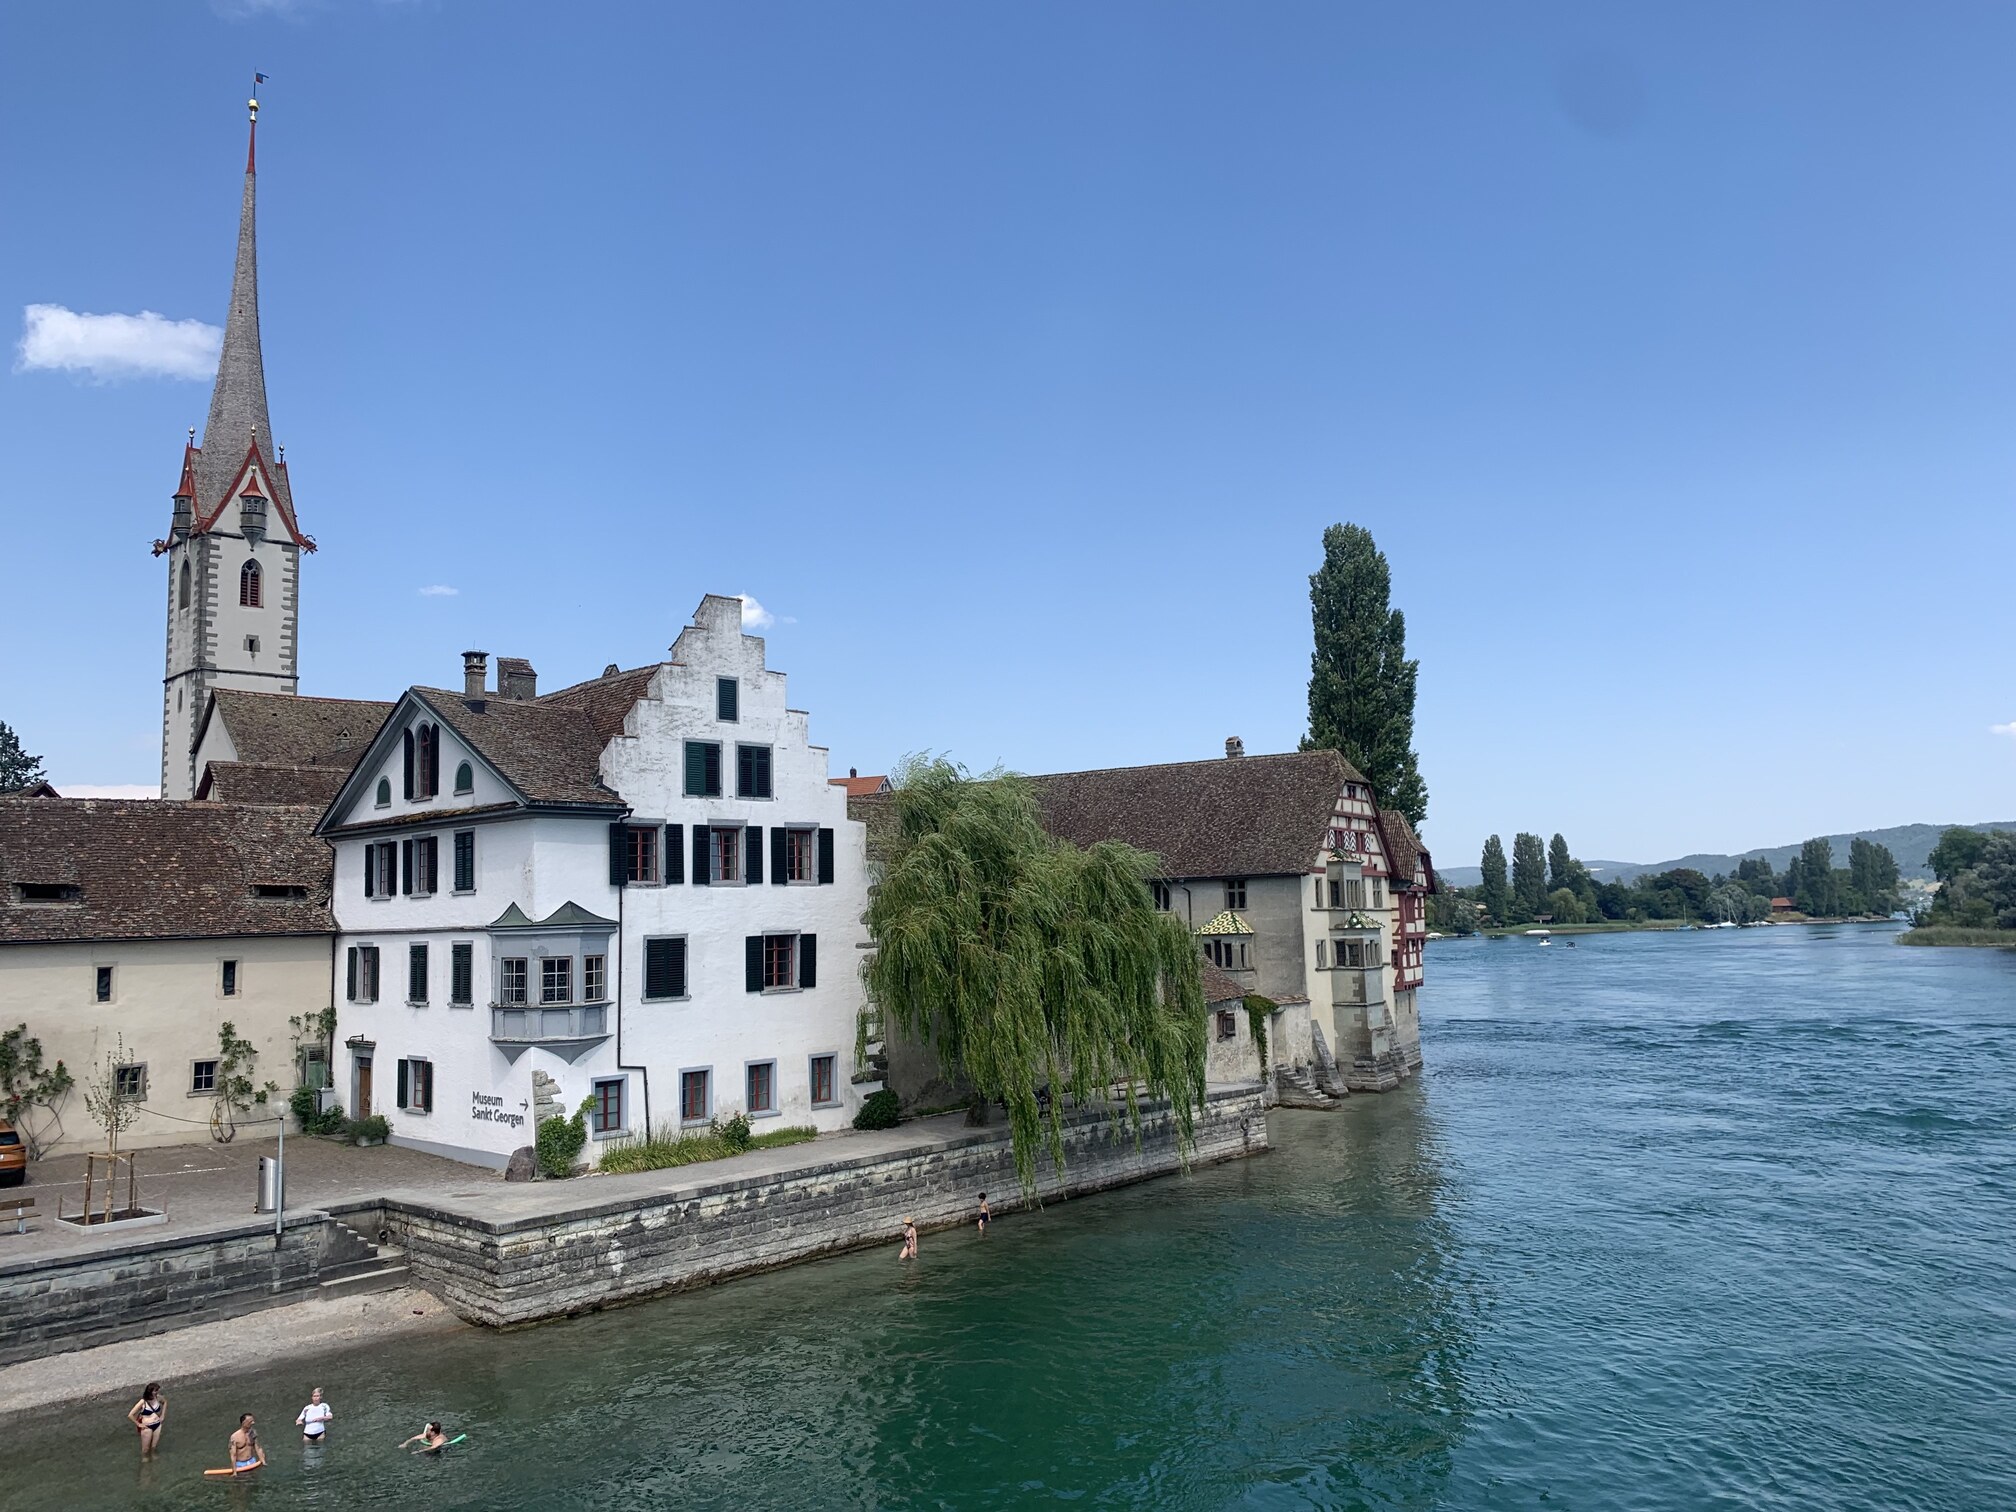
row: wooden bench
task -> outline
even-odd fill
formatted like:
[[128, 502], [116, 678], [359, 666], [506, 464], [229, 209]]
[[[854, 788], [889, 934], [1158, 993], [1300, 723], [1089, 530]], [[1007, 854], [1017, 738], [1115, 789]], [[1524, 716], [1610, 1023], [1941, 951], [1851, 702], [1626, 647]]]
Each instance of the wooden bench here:
[[31, 1197], [0, 1198], [0, 1225], [12, 1219], [16, 1233], [23, 1234], [27, 1233], [27, 1218], [40, 1215], [34, 1205], [35, 1199]]

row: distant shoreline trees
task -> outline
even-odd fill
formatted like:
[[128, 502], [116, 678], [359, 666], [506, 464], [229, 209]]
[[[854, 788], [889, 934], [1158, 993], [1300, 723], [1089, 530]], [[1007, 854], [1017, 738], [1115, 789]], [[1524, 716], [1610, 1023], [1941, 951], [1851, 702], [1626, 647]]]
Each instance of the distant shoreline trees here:
[[[1779, 874], [1762, 857], [1740, 860], [1733, 875], [1707, 875], [1691, 867], [1642, 874], [1629, 883], [1597, 880], [1557, 832], [1543, 851], [1538, 835], [1521, 832], [1515, 838], [1509, 887], [1504, 846], [1496, 834], [1485, 841], [1480, 862], [1482, 880], [1476, 888], [1444, 887], [1431, 901], [1431, 923], [1439, 930], [1466, 932], [1480, 927], [1551, 923], [1682, 921], [1752, 923], [1771, 917], [1773, 899], [1788, 897], [1801, 912], [1821, 917], [1886, 916], [1898, 907], [1900, 874], [1894, 855], [1885, 846], [1858, 838], [1851, 845], [1848, 867], [1836, 869], [1827, 839], [1809, 840]], [[1992, 838], [1972, 831], [1947, 831], [1971, 839], [1956, 841], [1948, 860], [1959, 871], [1978, 864], [1983, 849], [1972, 843]], [[2008, 835], [2008, 859], [2010, 927], [2016, 927], [2016, 835]], [[1972, 883], [1961, 886], [1961, 898], [1987, 895], [1967, 892]], [[1969, 917], [1983, 914], [1983, 907], [1973, 906]]]
[[1985, 832], [1961, 827], [1946, 828], [1927, 860], [1939, 886], [1928, 911], [1917, 921], [1924, 925], [2016, 931], [2016, 832], [2002, 831]]

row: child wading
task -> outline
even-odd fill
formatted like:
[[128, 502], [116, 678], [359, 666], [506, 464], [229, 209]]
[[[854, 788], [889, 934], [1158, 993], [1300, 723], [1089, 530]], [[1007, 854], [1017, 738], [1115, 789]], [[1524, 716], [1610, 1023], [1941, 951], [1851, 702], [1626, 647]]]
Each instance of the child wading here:
[[145, 1387], [141, 1397], [128, 1412], [129, 1419], [138, 1429], [141, 1458], [150, 1458], [158, 1446], [165, 1419], [165, 1402], [158, 1382], [150, 1382]]
[[978, 1210], [976, 1220], [976, 1228], [979, 1235], [984, 1237], [991, 1217], [991, 1208], [985, 1192], [979, 1192]]

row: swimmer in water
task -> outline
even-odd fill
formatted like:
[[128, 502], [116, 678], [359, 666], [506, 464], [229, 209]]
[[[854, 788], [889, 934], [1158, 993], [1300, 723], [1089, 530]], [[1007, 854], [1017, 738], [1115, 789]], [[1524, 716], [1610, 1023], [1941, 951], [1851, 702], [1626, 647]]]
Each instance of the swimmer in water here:
[[297, 1416], [297, 1424], [302, 1430], [304, 1441], [311, 1444], [321, 1442], [333, 1417], [333, 1408], [324, 1401], [321, 1387], [312, 1389], [310, 1401]]
[[979, 1200], [976, 1224], [978, 1234], [983, 1238], [991, 1218], [991, 1208], [984, 1190], [979, 1195]]
[[404, 1448], [414, 1444], [419, 1444], [420, 1448], [414, 1452], [429, 1452], [444, 1447], [448, 1441], [439, 1421], [429, 1421], [420, 1432], [403, 1441], [399, 1447]]
[[258, 1439], [253, 1413], [241, 1414], [238, 1428], [229, 1440], [229, 1459], [233, 1474], [242, 1474], [264, 1466], [267, 1460]]
[[142, 1459], [151, 1458], [159, 1443], [162, 1429], [165, 1423], [165, 1402], [158, 1382], [150, 1382], [145, 1387], [141, 1397], [129, 1411], [129, 1421], [133, 1422], [138, 1431]]
[[899, 1253], [899, 1260], [909, 1260], [917, 1257], [918, 1249], [918, 1235], [914, 1219], [906, 1216], [903, 1222], [902, 1235], [902, 1247]]

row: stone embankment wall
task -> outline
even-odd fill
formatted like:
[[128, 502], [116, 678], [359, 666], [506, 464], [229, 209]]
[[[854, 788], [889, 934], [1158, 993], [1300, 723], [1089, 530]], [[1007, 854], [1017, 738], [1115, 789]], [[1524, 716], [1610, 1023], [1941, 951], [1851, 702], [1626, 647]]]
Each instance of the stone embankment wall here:
[[[914, 1143], [907, 1149], [811, 1164], [786, 1172], [709, 1182], [703, 1176], [662, 1191], [613, 1194], [604, 1181], [580, 1182], [581, 1205], [501, 1222], [419, 1200], [388, 1198], [375, 1214], [351, 1211], [346, 1220], [361, 1229], [380, 1222], [405, 1249], [416, 1279], [467, 1320], [502, 1327], [585, 1311], [865, 1245], [893, 1244], [906, 1214], [926, 1228], [968, 1222], [982, 1189], [1004, 1211], [1020, 1202], [1006, 1130], [999, 1125]], [[1069, 1122], [1063, 1175], [1044, 1157], [1039, 1163], [1041, 1197], [1048, 1199], [1130, 1183], [1180, 1169], [1167, 1106], [1144, 1112], [1140, 1144], [1124, 1131], [1116, 1137], [1101, 1115], [1078, 1115]], [[1268, 1146], [1260, 1088], [1215, 1090], [1197, 1120], [1193, 1167], [1258, 1153]]]
[[328, 1265], [354, 1260], [362, 1251], [357, 1238], [318, 1212], [289, 1215], [281, 1247], [275, 1250], [272, 1220], [146, 1241], [121, 1242], [87, 1252], [68, 1252], [0, 1264], [0, 1364], [152, 1334], [165, 1327], [207, 1321], [294, 1300], [315, 1291]]

